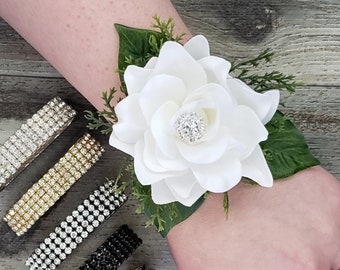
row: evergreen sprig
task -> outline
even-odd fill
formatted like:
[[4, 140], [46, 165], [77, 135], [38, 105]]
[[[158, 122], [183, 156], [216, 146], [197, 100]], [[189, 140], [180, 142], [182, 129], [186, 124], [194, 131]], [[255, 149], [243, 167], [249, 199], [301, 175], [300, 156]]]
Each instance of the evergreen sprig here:
[[173, 18], [170, 18], [166, 21], [162, 21], [159, 16], [156, 15], [152, 17], [155, 21], [155, 22], [152, 26], [153, 29], [157, 31], [160, 35], [151, 35], [149, 39], [149, 43], [151, 47], [151, 52], [146, 55], [146, 59], [148, 60], [155, 56], [158, 56], [161, 48], [165, 42], [170, 41], [180, 42], [185, 34], [186, 33], [183, 33], [179, 35], [175, 35], [174, 32], [175, 24]]
[[115, 88], [111, 88], [108, 92], [103, 92], [101, 97], [104, 102], [104, 109], [100, 111], [97, 111], [97, 113], [93, 113], [92, 111], [86, 110], [85, 113], [84, 117], [89, 121], [87, 125], [87, 129], [88, 128], [91, 130], [99, 130], [103, 134], [110, 134], [112, 131], [112, 124], [116, 122], [117, 122], [117, 117], [115, 113], [114, 107], [111, 105], [114, 98], [115, 92], [116, 94], [116, 90]]
[[252, 86], [254, 90], [258, 92], [262, 92], [274, 89], [285, 90], [291, 93], [295, 92], [296, 87], [303, 85], [302, 82], [295, 81], [295, 76], [283, 74], [283, 73], [278, 71], [266, 72], [265, 74], [255, 73], [254, 70], [260, 65], [270, 62], [274, 58], [274, 53], [271, 49], [267, 48], [256, 57], [252, 59], [244, 61], [232, 63], [230, 71], [235, 73], [235, 77], [243, 81], [248, 85]]

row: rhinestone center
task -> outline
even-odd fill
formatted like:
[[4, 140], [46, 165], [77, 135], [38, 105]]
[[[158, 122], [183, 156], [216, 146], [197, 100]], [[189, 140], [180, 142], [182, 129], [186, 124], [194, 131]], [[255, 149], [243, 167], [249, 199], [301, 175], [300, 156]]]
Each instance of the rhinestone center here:
[[198, 142], [203, 136], [206, 129], [206, 122], [204, 118], [196, 112], [187, 112], [182, 114], [176, 119], [175, 124], [175, 128], [179, 137], [186, 143], [190, 143], [190, 144]]

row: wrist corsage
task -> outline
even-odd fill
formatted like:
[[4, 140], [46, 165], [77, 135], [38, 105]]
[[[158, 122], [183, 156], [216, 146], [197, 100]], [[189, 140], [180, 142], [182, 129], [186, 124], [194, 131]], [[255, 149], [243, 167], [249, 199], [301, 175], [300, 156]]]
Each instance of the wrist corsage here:
[[138, 212], [143, 212], [150, 218], [147, 225], [153, 224], [163, 236], [175, 225], [187, 218], [198, 208], [210, 192], [225, 193], [224, 208], [227, 215], [229, 205], [227, 192], [241, 181], [271, 187], [274, 179], [287, 177], [303, 169], [319, 164], [310, 152], [302, 134], [287, 117], [277, 110], [279, 103], [279, 90], [285, 89], [293, 93], [298, 83], [294, 82], [294, 77], [275, 71], [263, 74], [250, 72], [252, 67], [256, 72], [260, 63], [270, 61], [274, 53], [266, 50], [253, 60], [232, 64], [224, 59], [216, 56], [211, 56], [207, 39], [203, 35], [194, 36], [185, 45], [180, 44], [182, 36], [174, 36], [174, 24], [171, 19], [164, 23], [156, 16], [154, 30], [137, 29], [115, 24], [120, 39], [119, 62], [119, 71], [121, 75], [122, 89], [126, 96], [113, 108], [110, 104], [116, 89], [102, 95], [108, 109], [97, 113], [113, 122], [108, 124], [101, 118], [97, 119], [93, 113], [88, 112], [86, 117], [91, 120], [89, 128], [109, 127], [102, 132], [111, 133], [109, 141], [112, 146], [128, 154], [133, 158], [129, 158], [116, 179], [125, 181], [123, 187], [131, 184], [132, 192], [139, 202]]

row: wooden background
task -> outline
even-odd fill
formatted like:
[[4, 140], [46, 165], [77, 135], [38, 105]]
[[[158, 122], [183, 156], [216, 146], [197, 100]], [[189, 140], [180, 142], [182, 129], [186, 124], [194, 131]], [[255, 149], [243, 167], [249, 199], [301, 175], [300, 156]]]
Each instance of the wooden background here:
[[[276, 52], [276, 57], [264, 70], [274, 69], [293, 74], [306, 84], [293, 95], [285, 95], [283, 99], [287, 105], [282, 110], [289, 114], [304, 132], [313, 152], [321, 161], [323, 166], [340, 179], [340, 131], [340, 2], [336, 0], [300, 0], [296, 1], [288, 0], [257, 1], [253, 0], [227, 0], [223, 1], [209, 0], [174, 0], [175, 5], [193, 34], [204, 34], [211, 41], [212, 53], [231, 60], [253, 57], [268, 46]], [[0, 19], [0, 143], [4, 142], [23, 122], [54, 96], [59, 95], [76, 109], [79, 113], [75, 121], [64, 133], [0, 194], [0, 269], [26, 269], [23, 265], [26, 258], [59, 222], [94, 189], [108, 177], [115, 177], [123, 155], [108, 146], [106, 137], [99, 134], [93, 134], [106, 146], [106, 152], [99, 162], [25, 235], [18, 238], [1, 219], [7, 211], [34, 182], [51, 167], [68, 148], [85, 130], [86, 121], [83, 117], [83, 110], [93, 108], [75, 89], [5, 22]], [[131, 199], [121, 210], [102, 225], [83, 243], [74, 252], [58, 269], [76, 269], [120, 224], [127, 223], [144, 240], [143, 244], [121, 269], [133, 269], [139, 265], [146, 264], [148, 269], [176, 269], [166, 242], [153, 228], [144, 228], [145, 217], [134, 214], [135, 201]]]

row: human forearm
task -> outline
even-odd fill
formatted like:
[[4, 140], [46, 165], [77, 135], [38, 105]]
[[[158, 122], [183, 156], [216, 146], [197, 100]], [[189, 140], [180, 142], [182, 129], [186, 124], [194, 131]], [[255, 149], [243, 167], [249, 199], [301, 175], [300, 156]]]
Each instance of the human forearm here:
[[275, 181], [274, 186], [270, 189], [241, 183], [229, 192], [230, 207], [227, 221], [223, 208], [223, 194], [211, 194], [200, 208], [189, 218], [172, 229], [168, 235], [169, 243], [179, 269], [235, 269], [239, 270], [254, 269], [264, 270], [305, 269], [339, 269], [340, 261], [340, 238], [334, 238], [340, 226], [340, 217], [338, 211], [340, 207], [340, 186], [336, 179], [319, 166], [316, 166], [302, 171], [285, 179]]
[[170, 17], [175, 18], [177, 33], [188, 32], [188, 31], [169, 0], [160, 0], [154, 1], [150, 0], [144, 1], [137, 0], [125, 1], [72, 1], [64, 0], [58, 1], [46, 0], [10, 1], [0, 0], [0, 15], [7, 21], [38, 51], [81, 93], [98, 109], [102, 109], [103, 103], [100, 97], [102, 92], [107, 90], [114, 86], [119, 89], [119, 79], [116, 73], [118, 52], [118, 36], [114, 28], [114, 23], [119, 23], [139, 28], [150, 28], [153, 22], [152, 16], [156, 14], [165, 20]]

